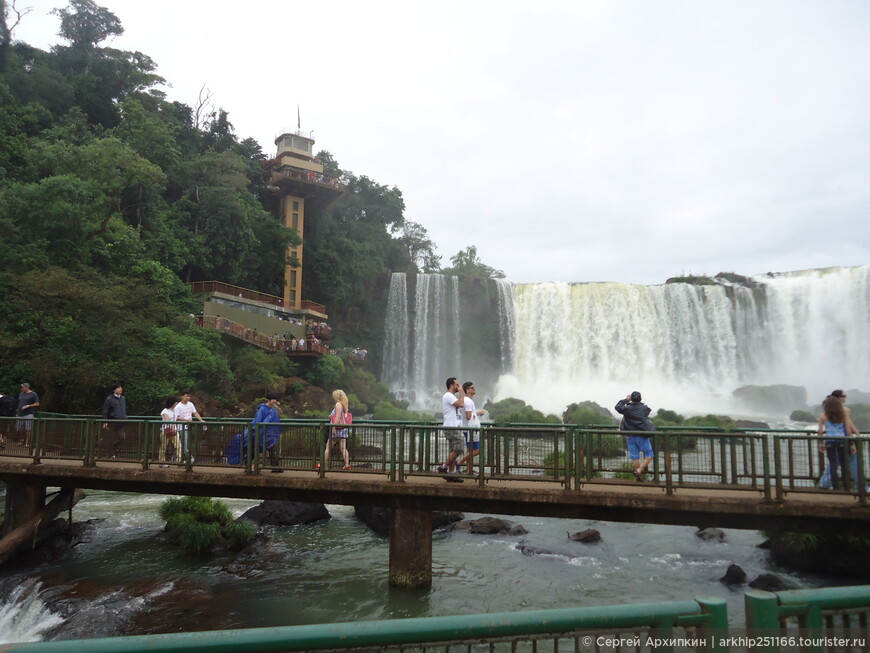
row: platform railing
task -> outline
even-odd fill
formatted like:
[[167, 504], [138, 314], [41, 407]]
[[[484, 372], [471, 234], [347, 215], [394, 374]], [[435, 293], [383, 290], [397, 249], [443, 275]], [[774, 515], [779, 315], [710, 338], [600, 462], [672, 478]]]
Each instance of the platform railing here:
[[[288, 419], [276, 424], [255, 425], [248, 419], [215, 418], [200, 422], [167, 423], [153, 418], [106, 420], [91, 416], [62, 417], [38, 415], [36, 419], [0, 418], [0, 430], [7, 442], [0, 456], [31, 458], [35, 463], [57, 460], [78, 460], [89, 466], [106, 462], [134, 462], [146, 469], [152, 466], [218, 466], [243, 468], [248, 474], [269, 470], [318, 470], [321, 475], [344, 468], [338, 446], [331, 450], [328, 465], [324, 456], [331, 428], [324, 419]], [[450, 428], [432, 424], [357, 420], [349, 428], [348, 448], [351, 467], [355, 472], [374, 472], [400, 482], [411, 476], [440, 475], [439, 466], [448, 460], [448, 434], [457, 436], [464, 457], [466, 431], [479, 439], [479, 453], [461, 471], [475, 484], [516, 481], [557, 483], [566, 489], [581, 490], [587, 485], [633, 485], [637, 482], [626, 452], [625, 433], [607, 428], [566, 425], [489, 425], [476, 429]], [[755, 493], [774, 501], [785, 500], [789, 494], [832, 492], [819, 486], [825, 468], [824, 437], [812, 432], [769, 430], [691, 430], [663, 428], [650, 436], [655, 454], [643, 483], [663, 488], [668, 495], [682, 488], [725, 489]], [[867, 469], [870, 438], [865, 435], [843, 439], [846, 450], [855, 461], [840, 472], [840, 492], [849, 492], [862, 504], [868, 503]]]

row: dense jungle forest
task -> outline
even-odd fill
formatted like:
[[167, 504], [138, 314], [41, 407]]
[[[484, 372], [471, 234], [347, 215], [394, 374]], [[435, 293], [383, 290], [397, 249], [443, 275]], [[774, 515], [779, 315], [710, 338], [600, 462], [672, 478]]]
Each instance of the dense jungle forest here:
[[[0, 387], [14, 392], [25, 379], [34, 386], [47, 412], [97, 413], [110, 383], [124, 384], [131, 414], [152, 414], [166, 396], [190, 388], [209, 414], [235, 414], [270, 389], [280, 391], [289, 402], [311, 410], [325, 408], [329, 390], [341, 383], [370, 408], [390, 395], [365, 365], [325, 359], [306, 369], [282, 356], [225, 340], [192, 324], [191, 315], [202, 311], [202, 303], [187, 290], [186, 281], [215, 280], [280, 295], [288, 244], [299, 242], [298, 232], [284, 227], [267, 209], [263, 163], [267, 158], [256, 141], [235, 134], [229, 110], [204, 103], [194, 107], [167, 99], [157, 65], [146, 53], [118, 50], [104, 44], [124, 32], [118, 17], [90, 0], [73, 0], [56, 14], [59, 20], [58, 43], [45, 52], [15, 39], [15, 27], [28, 17], [9, 0], [0, 0], [0, 277]], [[328, 174], [347, 185], [348, 195], [306, 222], [304, 297], [327, 305], [336, 346], [365, 347], [376, 353], [380, 345], [386, 282], [389, 271], [439, 270], [440, 262], [424, 227], [405, 218], [401, 191], [342, 169], [330, 152], [319, 152]], [[480, 264], [472, 248], [455, 256], [453, 273], [499, 273]]]

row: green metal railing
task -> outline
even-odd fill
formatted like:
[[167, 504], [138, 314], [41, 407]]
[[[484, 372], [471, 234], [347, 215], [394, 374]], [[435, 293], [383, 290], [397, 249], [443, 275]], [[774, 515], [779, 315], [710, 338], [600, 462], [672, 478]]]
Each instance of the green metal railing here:
[[[195, 465], [239, 468], [251, 474], [277, 470], [319, 470], [320, 476], [340, 470], [345, 465], [336, 447], [326, 465], [325, 453], [331, 427], [325, 419], [284, 420], [278, 424], [252, 425], [248, 419], [209, 419], [204, 422], [170, 423], [148, 418], [109, 422], [96, 417], [39, 416], [35, 419], [0, 418], [0, 431], [6, 435], [7, 445], [0, 456], [30, 458], [36, 463], [54, 460], [78, 460], [89, 466], [114, 460], [140, 464], [144, 470], [155, 465], [191, 468]], [[655, 455], [645, 482], [672, 494], [682, 488], [723, 488], [757, 493], [771, 500], [784, 500], [789, 493], [827, 491], [817, 487], [827, 461], [819, 449], [825, 438], [811, 431], [664, 428], [651, 435]], [[587, 484], [635, 485], [623, 433], [611, 428], [541, 424], [532, 425], [492, 425], [479, 428], [480, 451], [466, 470], [477, 485], [514, 481], [555, 483], [567, 489], [580, 490]], [[351, 426], [347, 445], [353, 472], [382, 474], [399, 483], [412, 476], [434, 476], [447, 457], [447, 436], [450, 431], [462, 437], [463, 431], [430, 424], [358, 420]], [[868, 503], [867, 471], [870, 439], [864, 436], [845, 438], [847, 447], [854, 447], [857, 466], [846, 465], [844, 484], [862, 505]], [[166, 437], [166, 427], [174, 428], [177, 435]], [[277, 430], [276, 446], [267, 446], [272, 440]]]
[[492, 653], [545, 653], [597, 651], [757, 651], [767, 653], [782, 651], [867, 651], [870, 643], [870, 585], [785, 591], [775, 593], [748, 591], [745, 597], [745, 627], [729, 622], [727, 606], [722, 598], [501, 613], [197, 632], [14, 644], [6, 644], [2, 650], [29, 653], [143, 653], [153, 651], [168, 653], [287, 651], [485, 651]]
[[747, 632], [761, 635], [755, 650], [762, 652], [772, 652], [782, 650], [823, 651], [828, 649], [870, 651], [870, 629], [867, 624], [870, 617], [870, 586], [854, 586], [782, 591], [774, 593], [757, 591], [747, 592], [745, 598]]
[[[163, 653], [346, 650], [365, 651], [450, 650], [453, 645], [467, 650], [543, 653], [550, 651], [608, 650], [606, 642], [636, 642], [679, 640], [697, 640], [703, 637], [714, 643], [707, 651], [725, 651], [729, 649], [715, 644], [713, 634], [727, 631], [727, 605], [720, 598], [699, 600], [502, 613], [312, 625], [64, 641], [11, 645], [4, 650], [31, 653], [135, 653], [158, 650]], [[681, 647], [665, 644], [655, 647], [655, 651], [673, 651]]]

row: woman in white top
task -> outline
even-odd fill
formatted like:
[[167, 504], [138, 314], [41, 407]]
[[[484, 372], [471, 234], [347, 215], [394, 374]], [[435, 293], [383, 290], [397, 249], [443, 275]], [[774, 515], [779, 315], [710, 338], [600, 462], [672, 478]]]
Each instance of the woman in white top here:
[[[164, 423], [160, 428], [160, 448], [158, 454], [158, 458], [161, 463], [161, 467], [170, 467], [166, 462], [171, 459], [174, 459], [179, 448], [177, 427], [173, 424]], [[177, 397], [173, 396], [166, 399], [165, 406], [160, 415], [163, 422], [175, 422], [175, 413], [174, 408], [178, 402]], [[168, 449], [168, 446], [171, 442], [173, 447], [171, 455]]]

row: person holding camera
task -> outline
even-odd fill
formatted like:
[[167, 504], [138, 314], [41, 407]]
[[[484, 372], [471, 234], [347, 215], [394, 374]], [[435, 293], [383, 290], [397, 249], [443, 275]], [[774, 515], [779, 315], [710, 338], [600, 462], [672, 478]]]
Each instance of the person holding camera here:
[[642, 403], [642, 397], [640, 391], [634, 391], [624, 399], [620, 399], [614, 409], [623, 416], [620, 426], [620, 430], [631, 431], [633, 435], [627, 435], [627, 442], [629, 450], [629, 456], [633, 464], [633, 473], [638, 483], [643, 481], [643, 473], [648, 471], [648, 466], [652, 462], [654, 454], [651, 442], [651, 433], [657, 429], [649, 417], [651, 410], [648, 406]]

